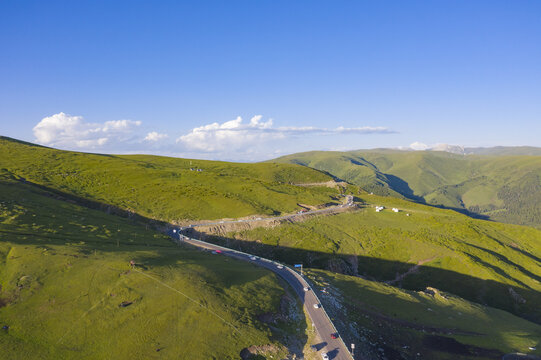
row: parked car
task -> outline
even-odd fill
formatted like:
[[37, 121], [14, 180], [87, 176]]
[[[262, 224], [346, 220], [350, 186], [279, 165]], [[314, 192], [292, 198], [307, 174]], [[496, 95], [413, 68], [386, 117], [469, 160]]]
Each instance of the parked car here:
[[302, 289], [306, 292], [308, 292], [310, 290], [309, 287], [305, 287]]
[[313, 305], [313, 307], [317, 309], [321, 307], [321, 305], [316, 303], [316, 304]]
[[328, 357], [327, 353], [322, 353], [321, 355], [323, 360], [329, 360], [329, 355]]
[[337, 339], [338, 337], [338, 333], [332, 333], [331, 336], [332, 339]]
[[283, 269], [283, 265], [278, 264], [277, 267], [279, 269]]
[[258, 259], [254, 256], [252, 256], [251, 255], [250, 260], [254, 261]]

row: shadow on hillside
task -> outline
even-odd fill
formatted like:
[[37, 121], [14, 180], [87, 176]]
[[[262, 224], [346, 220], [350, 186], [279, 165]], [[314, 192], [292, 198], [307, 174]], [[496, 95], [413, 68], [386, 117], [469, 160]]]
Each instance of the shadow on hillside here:
[[[534, 322], [541, 324], [541, 293], [525, 287], [510, 286], [493, 280], [485, 280], [453, 271], [432, 267], [428, 265], [421, 265], [416, 272], [404, 278], [398, 285], [406, 289], [415, 290], [423, 290], [428, 286], [452, 293], [472, 301], [504, 310]], [[289, 264], [303, 263], [305, 267], [318, 268], [380, 281], [394, 280], [398, 274], [403, 274], [411, 268], [413, 264], [348, 254], [336, 254], [263, 244], [262, 243], [205, 235], [190, 227], [187, 235]], [[112, 246], [97, 247], [101, 241], [97, 238], [95, 243], [76, 245], [83, 255], [90, 256], [96, 248], [104, 252], [150, 249], [154, 250], [154, 254], [136, 257], [137, 263], [165, 266], [178, 266], [180, 254], [174, 246], [154, 245], [147, 247], [142, 243], [124, 244], [119, 248]], [[103, 211], [129, 219], [134, 223], [153, 226], [159, 228], [166, 224], [102, 203], [85, 199], [40, 185], [30, 183], [24, 180], [19, 180], [26, 184], [40, 189], [50, 196], [61, 200], [73, 202], [86, 207]], [[65, 243], [69, 240], [60, 236], [44, 236], [39, 240], [30, 238], [18, 243], [23, 244], [48, 245]], [[182, 257], [182, 263], [198, 263], [196, 258]], [[524, 276], [533, 276], [519, 265], [518, 270], [523, 272]], [[511, 281], [519, 281], [504, 273]], [[347, 330], [344, 336], [348, 339]], [[530, 256], [539, 261], [538, 257]], [[19, 242], [6, 239], [11, 242]]]
[[[486, 280], [457, 272], [434, 267], [427, 265], [418, 265], [418, 269], [400, 281], [397, 286], [410, 290], [423, 290], [427, 287], [434, 287], [443, 291], [449, 292], [471, 301], [497, 308], [507, 311], [531, 321], [541, 324], [541, 309], [538, 305], [541, 301], [541, 293], [527, 287], [512, 286], [492, 280]], [[358, 276], [377, 281], [389, 281], [411, 269], [415, 264], [401, 262], [348, 254], [337, 254], [264, 244], [257, 242], [222, 237], [200, 233], [194, 228], [185, 229], [186, 235], [228, 247], [279, 261], [290, 265], [301, 263], [306, 267], [323, 269], [344, 274]], [[522, 283], [505, 273], [501, 275], [517, 283]], [[523, 271], [524, 275], [528, 276], [534, 275], [527, 271]], [[522, 266], [517, 266], [518, 271], [523, 270]]]
[[[404, 278], [396, 285], [407, 290], [420, 291], [430, 287], [454, 294], [470, 301], [506, 311], [537, 324], [541, 324], [541, 293], [526, 286], [522, 287], [508, 285], [492, 280], [486, 280], [457, 272], [434, 267], [427, 265], [420, 265], [417, 270]], [[187, 228], [184, 233], [189, 236], [278, 261], [291, 265], [301, 263], [306, 267], [322, 269], [349, 275], [358, 276], [371, 280], [382, 281], [392, 280], [412, 268], [414, 264], [346, 254], [336, 254], [263, 244], [258, 242], [235, 239], [204, 234], [193, 228]], [[349, 328], [339, 322], [337, 326], [346, 343], [357, 341], [351, 333]], [[504, 273], [512, 281], [521, 282]], [[527, 271], [523, 271], [525, 276], [534, 275]], [[475, 352], [491, 350], [478, 348]], [[439, 350], [434, 345], [432, 350]], [[448, 352], [443, 347], [440, 351]], [[520, 271], [525, 270], [518, 265]]]
[[[452, 210], [472, 218], [483, 220], [492, 221], [489, 216], [473, 212], [465, 208], [447, 206], [440, 204], [427, 203], [425, 199], [421, 196], [417, 196], [406, 181], [394, 175], [381, 173], [386, 178], [389, 189], [401, 195], [406, 199], [417, 203], [429, 206], [448, 210]], [[384, 191], [379, 195], [386, 196], [392, 196], [392, 195]]]
[[488, 216], [473, 212], [467, 209], [463, 208], [447, 206], [439, 204], [433, 204], [427, 203], [423, 197], [415, 195], [413, 191], [410, 187], [408, 183], [402, 179], [396, 176], [389, 174], [383, 174], [388, 178], [391, 189], [399, 193], [409, 200], [426, 205], [435, 207], [443, 209], [452, 210], [475, 219], [486, 220], [491, 221]]
[[[334, 254], [323, 252], [263, 244], [258, 242], [240, 240], [206, 235], [193, 228], [184, 230], [191, 236], [290, 264], [302, 262], [306, 267], [320, 268], [340, 273], [362, 276], [379, 281], [393, 280], [398, 274], [406, 272], [413, 264], [379, 259], [349, 254]], [[409, 289], [418, 290], [431, 286], [451, 292], [470, 300], [506, 310], [537, 322], [541, 324], [541, 309], [530, 315], [528, 308], [537, 302], [527, 300], [532, 299], [540, 300], [540, 294], [525, 287], [514, 287], [513, 291], [528, 301], [524, 305], [516, 302], [517, 297], [510, 296], [510, 286], [491, 280], [484, 280], [455, 272], [427, 266], [420, 266], [419, 271], [405, 278], [399, 285]], [[85, 207], [103, 211], [107, 213], [129, 219], [132, 223], [163, 230], [169, 225], [101, 202], [86, 199], [41, 185], [20, 179], [18, 180], [31, 188], [37, 188], [44, 192], [43, 196], [49, 196], [61, 200], [72, 202]], [[165, 262], [172, 246], [137, 243], [122, 243], [123, 248], [117, 248], [109, 245], [98, 250], [103, 251], [126, 251], [126, 247], [135, 249], [152, 247], [160, 252]], [[61, 244], [67, 241], [63, 236], [49, 234], [40, 234], [41, 241], [35, 241], [35, 245], [47, 245], [48, 240], [52, 243]], [[521, 265], [510, 262], [505, 257], [482, 248], [501, 260], [514, 266], [526, 276], [541, 281], [540, 277], [524, 269]], [[91, 252], [98, 244], [105, 243], [97, 238], [96, 242], [77, 246], [84, 252]], [[520, 284], [520, 279], [516, 279], [498, 269], [501, 275]], [[541, 259], [531, 254], [524, 254], [539, 262]], [[24, 240], [25, 245], [33, 242]], [[171, 262], [176, 261], [172, 257]]]
[[424, 202], [421, 202], [422, 204], [442, 209], [448, 210], [452, 210], [472, 218], [476, 219], [489, 221], [493, 221], [489, 216], [469, 211], [468, 209], [446, 206], [438, 204], [432, 204]]
[[396, 176], [389, 174], [383, 174], [388, 179], [388, 183], [391, 189], [401, 194], [408, 199], [417, 202], [425, 204], [424, 198], [419, 196], [414, 195], [414, 193], [407, 182], [400, 178]]
[[[89, 232], [82, 231], [85, 235], [84, 242], [73, 235], [79, 230], [63, 230], [61, 225], [55, 233], [37, 230], [18, 231], [14, 228], [0, 228], [0, 241], [21, 246], [34, 245], [48, 256], [66, 257], [69, 263], [74, 259], [97, 259], [108, 253], [122, 253], [119, 259], [126, 258], [124, 263], [115, 260], [109, 269], [116, 271], [121, 275], [140, 272], [152, 277], [159, 281], [166, 280], [163, 276], [163, 269], [185, 268], [190, 265], [190, 271], [199, 273], [203, 284], [233, 304], [236, 300], [231, 297], [231, 292], [249, 288], [270, 274], [247, 262], [245, 268], [236, 266], [233, 259], [219, 255], [207, 254], [187, 245], [179, 246], [166, 238], [156, 242], [138, 235], [132, 243], [133, 233], [120, 236], [114, 234], [115, 238], [105, 238]], [[303, 311], [298, 309], [295, 296], [289, 295], [295, 292], [292, 288], [288, 288], [288, 295], [284, 296], [276, 313], [248, 315], [239, 311], [237, 321], [247, 327], [256, 327], [262, 330], [262, 323], [272, 330], [272, 339], [287, 346], [290, 353], [301, 358], [304, 346], [308, 340], [306, 333], [306, 319]], [[133, 226], [133, 232], [137, 233], [138, 226], [141, 230], [155, 229], [163, 232], [169, 225], [107, 204], [82, 198], [27, 181], [23, 178], [11, 177], [19, 183], [11, 183], [7, 185], [27, 187], [28, 192], [38, 196], [76, 204], [85, 208], [97, 210], [122, 218]], [[291, 319], [295, 319], [294, 330], [287, 328], [292, 324]], [[0, 308], [3, 300], [0, 286]], [[201, 305], [205, 307], [205, 300], [201, 298]], [[9, 259], [20, 258], [12, 254]], [[305, 294], [301, 291], [298, 295], [303, 298]], [[245, 271], [253, 266], [253, 271]], [[297, 309], [296, 313], [292, 314], [293, 309]], [[256, 318], [261, 323], [253, 322]], [[123, 238], [117, 243], [117, 238]]]
[[[109, 214], [115, 215], [132, 220], [132, 221], [144, 224], [148, 224], [153, 226], [164, 225], [168, 223], [145, 217], [132, 211], [123, 209], [100, 201], [87, 199], [77, 195], [68, 193], [43, 185], [31, 182], [24, 178], [18, 177], [15, 179], [31, 188], [33, 187], [43, 191], [42, 195], [51, 197], [61, 201], [68, 201], [87, 208], [103, 211]], [[102, 155], [106, 157], [111, 155]]]

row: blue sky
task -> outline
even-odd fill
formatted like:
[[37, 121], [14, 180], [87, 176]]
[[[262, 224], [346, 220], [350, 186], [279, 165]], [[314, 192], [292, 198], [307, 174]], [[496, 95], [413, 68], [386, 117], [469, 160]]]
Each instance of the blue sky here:
[[127, 153], [140, 152], [204, 158], [247, 161], [266, 159], [292, 152], [318, 149], [329, 150], [408, 146], [416, 141], [425, 144], [447, 143], [469, 146], [519, 145], [541, 146], [541, 1], [529, 1], [254, 1], [17, 1], [0, 1], [0, 134], [65, 149], [99, 152]]

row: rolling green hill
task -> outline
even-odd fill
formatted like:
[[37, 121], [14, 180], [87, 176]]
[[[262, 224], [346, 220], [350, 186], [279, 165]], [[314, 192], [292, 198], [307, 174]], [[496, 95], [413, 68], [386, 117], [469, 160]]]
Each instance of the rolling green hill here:
[[0, 138], [0, 169], [24, 180], [72, 195], [129, 211], [148, 218], [166, 221], [181, 221], [187, 219], [211, 219], [227, 217], [240, 217], [257, 214], [269, 215], [298, 210], [298, 203], [314, 205], [331, 201], [338, 191], [324, 187], [299, 187], [291, 184], [325, 182], [332, 179], [328, 174], [301, 166], [288, 164], [248, 164], [172, 158], [146, 155], [99, 155], [56, 150], [26, 143], [7, 138]]
[[524, 149], [502, 148], [504, 149], [480, 149], [479, 153], [491, 155], [458, 155], [444, 152], [381, 150], [341, 152], [311, 152], [295, 154], [272, 160], [281, 163], [294, 163], [324, 171], [376, 194], [403, 197], [433, 205], [442, 206], [468, 212], [478, 216], [498, 221], [541, 227], [541, 156], [508, 154], [524, 153]]
[[[472, 301], [508, 311], [524, 318], [541, 324], [541, 231], [530, 227], [477, 220], [450, 210], [439, 209], [395, 198], [366, 195], [361, 197], [366, 206], [359, 211], [332, 216], [315, 218], [295, 223], [287, 223], [271, 228], [259, 228], [228, 233], [225, 240], [217, 239], [213, 241], [228, 241], [231, 245], [277, 258], [290, 264], [300, 262], [308, 266], [383, 281], [412, 290], [421, 290], [428, 286], [452, 293]], [[375, 211], [374, 205], [386, 206], [385, 210], [379, 213]], [[391, 212], [392, 207], [400, 208], [400, 213]]]
[[[292, 295], [285, 293], [281, 283], [273, 273], [246, 263], [175, 245], [167, 237], [145, 228], [144, 224], [80, 206], [71, 201], [62, 201], [56, 193], [17, 180], [3, 169], [0, 173], [0, 339], [1, 357], [8, 359], [238, 359], [242, 350], [257, 345], [265, 356], [285, 357], [294, 338], [303, 347], [307, 337], [303, 332], [307, 324], [302, 311]], [[135, 260], [136, 266], [130, 267], [129, 260]]]

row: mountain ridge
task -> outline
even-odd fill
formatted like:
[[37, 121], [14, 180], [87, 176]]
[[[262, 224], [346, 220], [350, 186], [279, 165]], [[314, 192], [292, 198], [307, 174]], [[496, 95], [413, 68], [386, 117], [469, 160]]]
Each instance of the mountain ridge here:
[[384, 150], [337, 152], [317, 151], [293, 154], [278, 158], [270, 161], [297, 164], [324, 171], [376, 194], [400, 197], [431, 205], [449, 208], [482, 218], [512, 223], [541, 227], [541, 156], [533, 155], [508, 155], [509, 149], [496, 155], [459, 155], [447, 152], [435, 151], [405, 151], [388, 149]]

